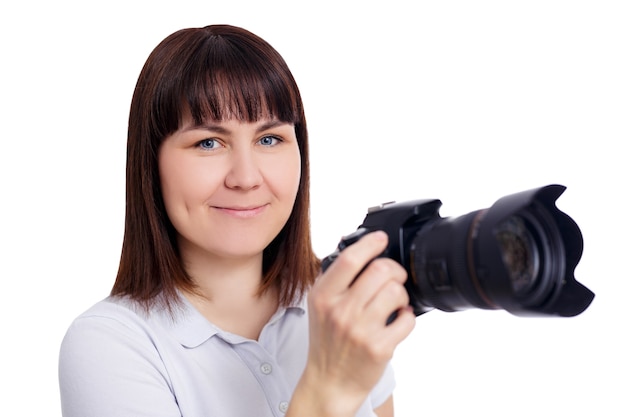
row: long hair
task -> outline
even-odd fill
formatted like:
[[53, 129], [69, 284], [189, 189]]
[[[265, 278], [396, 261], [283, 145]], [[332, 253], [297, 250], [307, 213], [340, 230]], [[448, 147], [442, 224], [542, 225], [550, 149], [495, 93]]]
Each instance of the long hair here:
[[175, 230], [167, 216], [162, 195], [158, 166], [158, 152], [163, 140], [180, 128], [185, 110], [189, 111], [194, 122], [235, 118], [249, 123], [266, 116], [272, 116], [283, 122], [294, 124], [301, 157], [301, 178], [292, 213], [283, 228], [263, 252], [263, 279], [260, 292], [277, 287], [281, 306], [296, 303], [314, 280], [319, 270], [319, 260], [312, 251], [310, 227], [309, 168], [308, 136], [302, 100], [296, 83], [286, 63], [276, 50], [261, 38], [241, 28], [225, 25], [214, 25], [201, 28], [183, 29], [168, 36], [150, 54], [139, 76], [132, 99], [129, 118], [127, 150], [125, 230], [118, 273], [111, 294], [128, 296], [148, 308], [159, 302], [170, 308], [178, 299], [178, 289], [193, 291], [196, 286], [183, 267], [178, 249]]

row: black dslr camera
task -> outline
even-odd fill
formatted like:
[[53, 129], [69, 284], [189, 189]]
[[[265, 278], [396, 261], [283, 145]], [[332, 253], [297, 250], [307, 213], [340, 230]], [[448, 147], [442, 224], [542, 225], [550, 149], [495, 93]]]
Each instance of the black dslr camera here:
[[574, 270], [582, 255], [583, 241], [580, 229], [570, 217], [555, 207], [555, 201], [566, 189], [561, 185], [549, 185], [499, 198], [490, 208], [479, 210], [454, 218], [442, 218], [439, 213], [442, 202], [436, 199], [389, 203], [369, 209], [364, 221], [357, 231], [341, 240], [337, 251], [322, 260], [322, 269], [326, 269], [344, 248], [360, 239], [364, 234], [377, 230], [384, 230], [389, 236], [388, 247], [381, 256], [390, 257], [403, 265], [409, 275], [405, 285], [416, 317], [433, 309], [453, 312], [471, 308], [488, 309], [503, 309], [517, 316], [555, 316], [570, 317], [582, 313], [592, 302], [594, 293], [574, 279]]

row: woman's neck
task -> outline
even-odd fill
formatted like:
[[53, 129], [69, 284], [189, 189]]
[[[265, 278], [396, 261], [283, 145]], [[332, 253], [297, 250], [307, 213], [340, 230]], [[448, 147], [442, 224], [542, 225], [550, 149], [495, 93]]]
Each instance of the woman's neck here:
[[194, 262], [186, 262], [188, 272], [197, 286], [194, 293], [184, 293], [194, 307], [208, 320], [223, 330], [257, 341], [262, 329], [276, 311], [278, 306], [278, 299], [276, 291], [271, 289], [263, 294], [259, 294], [262, 278], [262, 254], [257, 257], [244, 259], [198, 260]]

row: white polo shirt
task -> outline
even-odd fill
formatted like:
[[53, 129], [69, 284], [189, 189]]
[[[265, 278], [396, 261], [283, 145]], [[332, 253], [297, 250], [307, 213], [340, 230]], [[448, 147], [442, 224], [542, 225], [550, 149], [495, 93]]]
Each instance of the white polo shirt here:
[[[286, 412], [292, 394], [306, 363], [308, 347], [308, 320], [305, 300], [298, 306], [279, 309], [262, 330], [258, 342], [223, 331], [208, 321], [183, 297], [183, 303], [173, 318], [167, 311], [153, 309], [148, 316], [130, 300], [110, 296], [79, 316], [71, 325], [61, 345], [59, 371], [62, 411], [64, 417], [279, 417]], [[395, 385], [392, 369], [388, 367], [380, 382], [359, 411], [358, 417], [375, 417], [373, 410], [389, 398]]]

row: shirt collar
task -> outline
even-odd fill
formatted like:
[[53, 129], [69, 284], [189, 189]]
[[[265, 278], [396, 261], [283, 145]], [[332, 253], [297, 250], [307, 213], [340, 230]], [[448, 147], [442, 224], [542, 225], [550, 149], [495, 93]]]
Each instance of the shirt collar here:
[[[214, 336], [218, 336], [229, 343], [233, 344], [243, 342], [249, 340], [244, 338], [224, 331], [209, 321], [181, 294], [179, 294], [180, 304], [176, 310], [174, 316], [169, 316], [164, 324], [170, 329], [171, 333], [181, 345], [187, 348], [196, 348]], [[284, 307], [280, 307], [268, 322], [267, 326], [278, 322], [288, 314], [295, 314], [302, 316], [306, 314], [307, 308], [307, 301], [306, 296], [291, 306]]]

